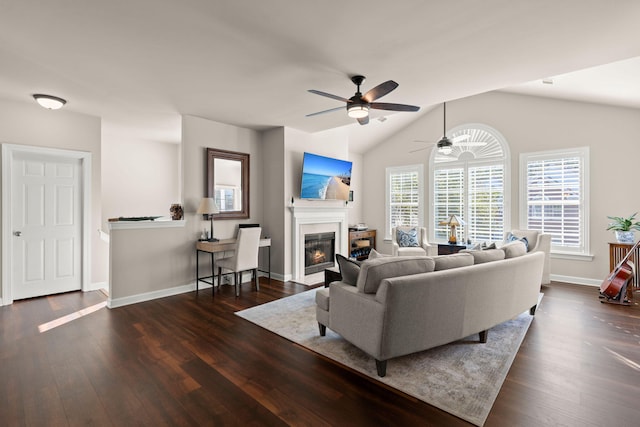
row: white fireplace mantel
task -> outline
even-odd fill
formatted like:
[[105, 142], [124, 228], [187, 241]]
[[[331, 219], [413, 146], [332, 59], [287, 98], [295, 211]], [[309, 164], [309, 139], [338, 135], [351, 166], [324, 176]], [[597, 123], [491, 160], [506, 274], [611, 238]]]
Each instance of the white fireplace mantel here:
[[336, 243], [336, 252], [347, 256], [348, 252], [348, 208], [344, 207], [300, 206], [291, 206], [292, 218], [292, 276], [293, 280], [300, 280], [304, 278], [304, 235], [301, 231], [301, 228], [306, 225], [331, 224], [337, 224]]

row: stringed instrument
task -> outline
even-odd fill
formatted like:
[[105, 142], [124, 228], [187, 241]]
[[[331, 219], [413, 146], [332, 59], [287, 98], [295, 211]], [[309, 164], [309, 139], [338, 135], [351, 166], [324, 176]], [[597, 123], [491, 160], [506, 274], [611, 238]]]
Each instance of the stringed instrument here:
[[610, 299], [624, 299], [624, 296], [620, 294], [626, 287], [628, 283], [633, 277], [633, 266], [629, 260], [640, 243], [640, 241], [638, 241], [618, 264], [606, 279], [602, 283], [600, 287], [600, 293]]

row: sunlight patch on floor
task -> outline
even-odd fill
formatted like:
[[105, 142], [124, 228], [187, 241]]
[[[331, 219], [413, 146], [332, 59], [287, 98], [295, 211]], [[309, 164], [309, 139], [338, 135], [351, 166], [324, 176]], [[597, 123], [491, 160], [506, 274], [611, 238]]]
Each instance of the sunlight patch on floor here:
[[605, 350], [606, 350], [614, 356], [614, 358], [626, 365], [637, 371], [640, 371], [640, 364], [631, 360], [616, 352], [604, 346]]
[[106, 307], [107, 303], [106, 301], [102, 302], [67, 315], [42, 324], [38, 326], [39, 333], [43, 333], [52, 329], [70, 322], [92, 313], [104, 307]]

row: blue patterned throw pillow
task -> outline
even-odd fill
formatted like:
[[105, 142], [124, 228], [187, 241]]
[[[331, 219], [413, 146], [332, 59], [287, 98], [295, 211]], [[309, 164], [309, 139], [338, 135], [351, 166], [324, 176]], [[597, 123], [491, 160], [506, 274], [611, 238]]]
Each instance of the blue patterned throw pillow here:
[[529, 243], [527, 238], [525, 237], [519, 238], [511, 233], [508, 233], [507, 237], [506, 238], [506, 242], [518, 241], [522, 241], [524, 244], [527, 251], [528, 251], [528, 247]]
[[418, 238], [418, 232], [416, 228], [412, 228], [408, 230], [403, 230], [397, 229], [396, 232], [397, 233], [396, 237], [399, 247], [419, 247]]

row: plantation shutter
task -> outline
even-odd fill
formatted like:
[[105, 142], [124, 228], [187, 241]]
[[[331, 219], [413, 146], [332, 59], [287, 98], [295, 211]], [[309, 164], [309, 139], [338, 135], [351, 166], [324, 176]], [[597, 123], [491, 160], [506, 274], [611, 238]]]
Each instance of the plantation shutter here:
[[499, 241], [503, 239], [504, 227], [504, 168], [502, 164], [496, 165], [473, 167], [469, 167], [469, 187], [468, 192], [469, 214], [469, 220], [467, 220], [468, 236], [472, 241]]
[[389, 175], [390, 219], [390, 227], [401, 226], [419, 226], [419, 203], [420, 197], [419, 175], [417, 170], [412, 171], [396, 172]]
[[528, 160], [527, 165], [527, 191], [526, 195], [527, 207], [527, 229], [538, 231], [552, 234], [552, 245], [581, 250], [585, 245], [582, 237], [583, 215], [583, 160], [581, 156]]
[[[448, 240], [449, 227], [445, 225], [439, 225], [440, 222], [446, 220], [452, 215], [457, 215], [466, 221], [463, 216], [464, 198], [464, 170], [461, 168], [454, 168], [450, 169], [436, 169], [434, 176], [434, 223], [433, 227], [436, 239], [441, 239]], [[461, 232], [463, 227], [458, 228]]]

